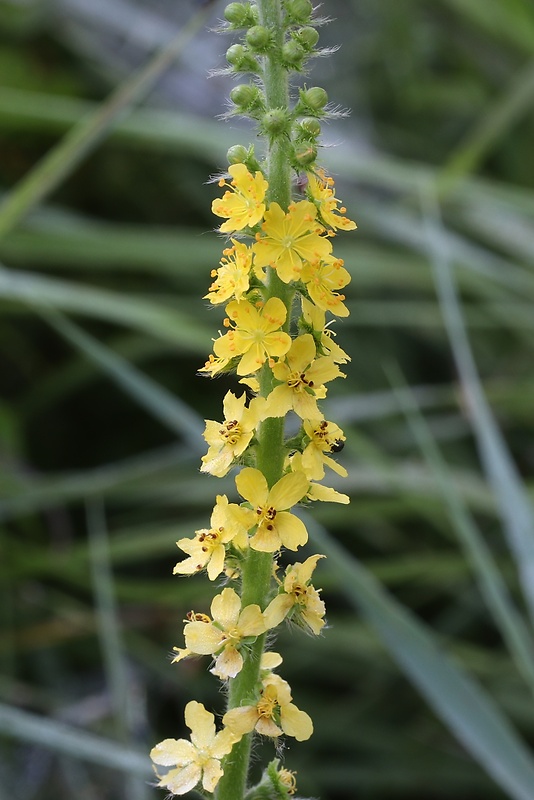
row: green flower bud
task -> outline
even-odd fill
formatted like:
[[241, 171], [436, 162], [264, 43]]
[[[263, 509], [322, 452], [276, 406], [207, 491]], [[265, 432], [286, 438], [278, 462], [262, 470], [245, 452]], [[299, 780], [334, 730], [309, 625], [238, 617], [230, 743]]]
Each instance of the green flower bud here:
[[232, 88], [230, 92], [230, 99], [238, 108], [242, 112], [251, 112], [263, 108], [263, 102], [259, 88], [249, 84], [241, 84]]
[[254, 25], [257, 17], [257, 6], [252, 7], [250, 3], [231, 2], [224, 10], [224, 17], [231, 26], [236, 29], [249, 27], [250, 25]]
[[293, 38], [304, 48], [306, 52], [311, 52], [319, 40], [319, 34], [317, 30], [310, 26], [301, 28], [292, 34]]
[[230, 147], [227, 152], [227, 158], [230, 165], [241, 163], [245, 163], [248, 156], [248, 150], [242, 145], [237, 144]]
[[306, 54], [305, 50], [299, 43], [292, 39], [284, 44], [282, 47], [281, 56], [282, 62], [284, 66], [297, 69], [301, 66]]
[[314, 163], [317, 158], [317, 147], [311, 142], [302, 142], [296, 144], [294, 150], [294, 156], [296, 164], [301, 167], [307, 167]]
[[275, 108], [269, 110], [262, 118], [260, 123], [262, 129], [271, 139], [285, 134], [289, 134], [291, 119], [288, 109], [284, 108]]
[[296, 134], [299, 139], [304, 139], [308, 140], [317, 138], [321, 133], [321, 123], [314, 117], [305, 117], [300, 120], [296, 126]]
[[289, 21], [299, 24], [304, 24], [309, 21], [313, 10], [312, 3], [308, 0], [286, 0], [285, 5], [286, 13]]
[[307, 109], [313, 113], [320, 114], [324, 112], [324, 108], [328, 101], [328, 96], [325, 90], [321, 87], [313, 87], [309, 89], [301, 89], [300, 94], [299, 109]]
[[267, 51], [271, 43], [271, 32], [265, 27], [260, 25], [256, 25], [248, 29], [246, 36], [246, 41], [249, 46], [254, 52], [263, 53]]
[[259, 65], [257, 61], [243, 45], [239, 44], [234, 44], [226, 51], [226, 58], [229, 64], [233, 67], [235, 71], [246, 71], [255, 72], [259, 70]]
[[244, 163], [252, 174], [260, 170], [260, 166], [255, 156], [254, 147], [252, 144], [248, 149], [242, 145], [234, 145], [227, 150], [227, 157], [229, 165], [240, 163]]

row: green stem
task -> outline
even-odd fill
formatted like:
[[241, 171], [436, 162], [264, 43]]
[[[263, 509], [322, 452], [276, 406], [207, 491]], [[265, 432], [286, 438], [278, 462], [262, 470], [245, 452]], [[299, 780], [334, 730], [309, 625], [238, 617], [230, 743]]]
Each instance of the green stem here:
[[[283, 473], [284, 457], [284, 418], [271, 418], [264, 421], [260, 427], [256, 452], [256, 466], [265, 476], [270, 487], [279, 480]], [[271, 553], [262, 553], [251, 549], [243, 566], [241, 599], [243, 607], [255, 603], [264, 609], [268, 601], [271, 586], [273, 558]], [[246, 789], [252, 738], [250, 733], [234, 746], [224, 765], [224, 774], [219, 783], [216, 794], [217, 800], [243, 800]], [[269, 184], [267, 202], [276, 202], [286, 211], [291, 201], [290, 165], [288, 155], [288, 140], [282, 137], [271, 142], [268, 157], [267, 177]], [[266, 638], [265, 635], [258, 637], [244, 655], [244, 665], [238, 676], [230, 682], [227, 709], [238, 707], [256, 695], [260, 674], [260, 663]], [[289, 102], [288, 80], [287, 73], [275, 57], [266, 56], [263, 77], [267, 109], [286, 108]], [[284, 41], [283, 13], [280, 0], [258, 0], [260, 23], [272, 31], [274, 43], [273, 50], [279, 52]], [[285, 329], [289, 330], [294, 290], [280, 280], [275, 270], [268, 268], [266, 300], [272, 297], [279, 297], [285, 303], [287, 310]], [[260, 394], [265, 397], [272, 391], [274, 380], [270, 367], [266, 364], [260, 372]]]

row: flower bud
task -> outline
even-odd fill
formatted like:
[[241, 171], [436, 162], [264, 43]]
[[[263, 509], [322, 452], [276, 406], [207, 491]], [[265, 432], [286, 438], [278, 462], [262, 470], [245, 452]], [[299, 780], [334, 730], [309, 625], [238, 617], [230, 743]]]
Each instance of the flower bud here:
[[254, 173], [260, 170], [260, 166], [255, 156], [253, 144], [248, 149], [242, 145], [232, 145], [227, 152], [227, 157], [229, 165], [240, 163], [244, 163], [250, 173]]
[[307, 23], [310, 19], [313, 10], [312, 3], [308, 0], [286, 0], [285, 7], [287, 16], [291, 22], [302, 24]]
[[321, 123], [314, 117], [304, 117], [296, 124], [296, 134], [299, 139], [312, 140], [317, 138], [321, 132]]
[[271, 138], [277, 137], [281, 135], [289, 133], [291, 120], [288, 109], [284, 108], [272, 108], [262, 117], [261, 124], [262, 130]]
[[232, 2], [224, 9], [224, 16], [228, 23], [234, 28], [246, 28], [255, 23], [255, 15], [251, 6], [250, 3]]
[[306, 53], [303, 47], [299, 43], [292, 39], [291, 39], [282, 46], [281, 57], [284, 66], [297, 69], [301, 66]]
[[293, 37], [307, 52], [311, 52], [319, 40], [319, 33], [314, 27], [309, 26], [298, 29], [293, 35]]
[[309, 89], [300, 89], [300, 96], [299, 107], [307, 109], [313, 113], [318, 114], [322, 113], [328, 101], [328, 96], [325, 90], [321, 87], [312, 87]]
[[271, 36], [270, 31], [265, 27], [260, 25], [256, 25], [248, 29], [246, 36], [246, 41], [252, 51], [259, 53], [263, 53], [267, 51], [271, 43]]
[[241, 84], [232, 88], [230, 92], [230, 100], [238, 107], [241, 112], [251, 112], [263, 107], [263, 102], [259, 88], [249, 84]]
[[312, 142], [300, 142], [295, 145], [294, 152], [294, 158], [297, 165], [301, 167], [307, 167], [314, 163], [317, 157], [317, 147]]
[[248, 152], [247, 148], [242, 145], [237, 144], [230, 147], [227, 152], [227, 158], [230, 165], [240, 163], [244, 163], [248, 156]]
[[227, 49], [226, 58], [229, 64], [233, 67], [235, 71], [246, 71], [255, 72], [259, 69], [259, 65], [255, 58], [251, 54], [242, 44], [234, 44]]

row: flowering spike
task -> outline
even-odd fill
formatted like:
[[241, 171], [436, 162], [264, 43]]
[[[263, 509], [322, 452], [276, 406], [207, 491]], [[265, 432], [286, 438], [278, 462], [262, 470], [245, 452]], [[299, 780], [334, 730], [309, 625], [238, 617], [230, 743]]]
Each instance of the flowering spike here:
[[[207, 525], [176, 542], [183, 555], [174, 568], [174, 575], [189, 576], [205, 571], [209, 580], [233, 581], [212, 598], [209, 614], [189, 610], [184, 621], [184, 646], [174, 648], [173, 663], [203, 655], [211, 658], [210, 672], [228, 685], [228, 703], [221, 730], [216, 732], [213, 715], [193, 700], [186, 707], [186, 723], [191, 729], [191, 739], [166, 739], [150, 753], [158, 769], [159, 785], [178, 796], [196, 787], [199, 793], [216, 791], [216, 800], [244, 800], [244, 796], [289, 798], [297, 791], [294, 773], [272, 761], [257, 787], [246, 788], [251, 736], [261, 735], [277, 742], [285, 735], [305, 742], [313, 733], [312, 719], [293, 703], [290, 685], [274, 671], [283, 662], [280, 654], [264, 651], [266, 636], [271, 640], [285, 620], [316, 636], [325, 628], [325, 603], [311, 581], [321, 554], [290, 564], [281, 574], [276, 562], [281, 551], [297, 552], [308, 540], [308, 533], [294, 506], [317, 501], [348, 503], [349, 497], [322, 483], [327, 469], [344, 478], [348, 472], [338, 461], [346, 436], [335, 422], [325, 419], [320, 405], [332, 380], [344, 376], [339, 365], [351, 360], [334, 339], [330, 318], [349, 315], [344, 292], [352, 276], [334, 253], [333, 236], [356, 227], [335, 192], [334, 182], [316, 162], [320, 151], [321, 119], [328, 115], [328, 95], [320, 86], [304, 87], [291, 99], [287, 73], [299, 72], [317, 51], [318, 35], [311, 0], [261, 0], [229, 3], [224, 12], [227, 30], [241, 32], [241, 40], [230, 45], [226, 56], [232, 72], [251, 72], [254, 78], [231, 89], [232, 112], [252, 118], [265, 145], [265, 159], [256, 158], [254, 147], [235, 144], [228, 151], [228, 172], [219, 179], [221, 194], [212, 204], [213, 214], [221, 220], [218, 231], [227, 236], [219, 266], [210, 270], [212, 280], [204, 299], [223, 309], [221, 331], [200, 374], [235, 373], [247, 391], [225, 393], [222, 414], [205, 421], [206, 452], [202, 457], [200, 471], [223, 479], [233, 469], [241, 503], [230, 503], [226, 494], [218, 495]], [[285, 416], [292, 411], [302, 420], [299, 433], [285, 442]], [[291, 170], [297, 171], [299, 193], [292, 194]]]

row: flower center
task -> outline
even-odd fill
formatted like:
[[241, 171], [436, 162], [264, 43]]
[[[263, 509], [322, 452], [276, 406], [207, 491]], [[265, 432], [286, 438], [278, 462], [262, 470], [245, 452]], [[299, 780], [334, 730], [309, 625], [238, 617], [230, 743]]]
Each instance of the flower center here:
[[289, 388], [297, 392], [301, 392], [308, 388], [313, 388], [314, 384], [313, 380], [309, 381], [306, 377], [306, 373], [302, 372], [291, 372], [287, 380], [287, 384]]
[[267, 530], [272, 531], [274, 527], [273, 523], [276, 517], [277, 512], [275, 508], [271, 506], [269, 507], [264, 507], [258, 506], [255, 511], [257, 518], [258, 526], [265, 524]]
[[219, 433], [223, 439], [226, 439], [227, 443], [232, 446], [236, 445], [239, 441], [242, 435], [242, 431], [239, 424], [238, 420], [232, 420], [230, 421], [226, 421], [222, 428], [219, 431]]
[[237, 626], [228, 627], [224, 632], [222, 639], [226, 645], [234, 645], [240, 642], [241, 638], [241, 634]]
[[211, 550], [214, 550], [221, 540], [221, 536], [224, 531], [224, 527], [221, 526], [217, 529], [211, 529], [200, 534], [198, 538], [199, 543], [202, 545], [202, 550], [205, 554]]
[[292, 589], [291, 593], [295, 600], [295, 602], [301, 605], [306, 605], [307, 595], [307, 586], [299, 584], [295, 584]]
[[272, 719], [274, 715], [275, 710], [278, 704], [275, 698], [271, 697], [266, 697], [263, 693], [261, 699], [257, 705], [257, 710], [260, 717]]

